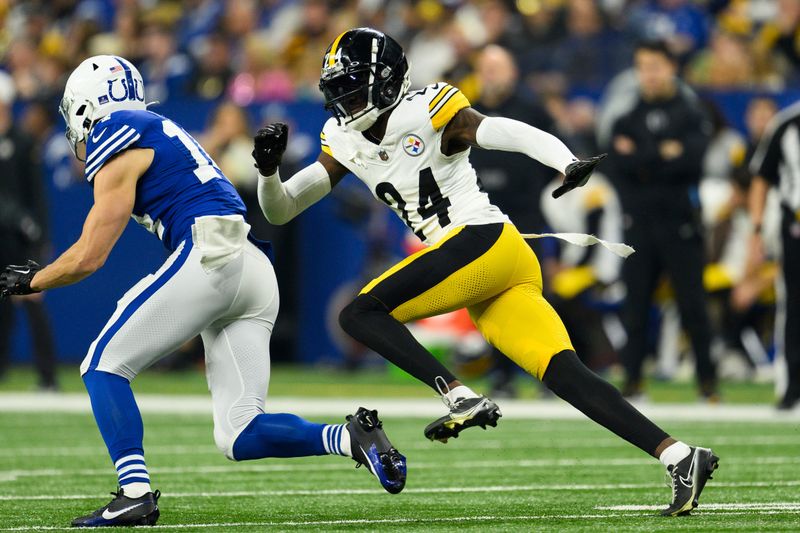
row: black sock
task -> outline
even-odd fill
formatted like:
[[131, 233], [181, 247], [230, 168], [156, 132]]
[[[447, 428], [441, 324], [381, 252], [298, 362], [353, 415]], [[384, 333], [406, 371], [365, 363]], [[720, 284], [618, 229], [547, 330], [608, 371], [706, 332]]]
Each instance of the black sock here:
[[400, 322], [391, 316], [385, 307], [377, 300], [367, 294], [361, 294], [342, 310], [339, 319], [341, 327], [351, 336], [430, 387], [437, 391], [435, 380], [437, 376], [442, 376], [448, 384], [457, 379], [432, 354], [419, 344], [408, 329]]
[[551, 360], [543, 377], [543, 382], [558, 396], [582, 412], [588, 417], [649, 454], [655, 457], [655, 449], [670, 436], [643, 415], [624, 399], [618, 390], [586, 367], [572, 350], [565, 350], [555, 355]]

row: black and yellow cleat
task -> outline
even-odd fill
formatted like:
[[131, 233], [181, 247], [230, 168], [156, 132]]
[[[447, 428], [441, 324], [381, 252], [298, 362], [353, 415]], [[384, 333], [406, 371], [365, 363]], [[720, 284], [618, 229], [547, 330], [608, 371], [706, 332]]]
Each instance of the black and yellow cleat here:
[[450, 409], [449, 413], [433, 422], [426, 427], [424, 433], [426, 438], [446, 443], [449, 438], [457, 438], [461, 431], [470, 427], [479, 426], [485, 429], [489, 426], [496, 427], [498, 420], [502, 415], [498, 406], [490, 399], [484, 396], [469, 398], [460, 398], [454, 402], [447, 402]]
[[669, 507], [661, 511], [662, 516], [681, 516], [688, 515], [697, 506], [700, 495], [707, 481], [712, 478], [712, 473], [718, 468], [719, 458], [709, 448], [690, 447], [691, 452], [686, 458], [668, 468], [668, 475], [673, 494], [673, 500]]

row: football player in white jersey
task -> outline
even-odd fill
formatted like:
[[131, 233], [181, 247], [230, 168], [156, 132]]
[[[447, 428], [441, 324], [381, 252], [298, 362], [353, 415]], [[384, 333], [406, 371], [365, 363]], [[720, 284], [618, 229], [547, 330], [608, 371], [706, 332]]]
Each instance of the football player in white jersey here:
[[340, 314], [340, 324], [346, 332], [441, 394], [450, 412], [427, 426], [425, 437], [445, 442], [467, 427], [495, 425], [501, 414], [496, 404], [463, 384], [414, 339], [404, 323], [466, 307], [479, 331], [488, 341], [530, 373], [543, 381], [553, 392], [602, 425], [658, 459], [668, 468], [673, 483], [673, 500], [662, 514], [675, 515], [690, 512], [719, 460], [710, 450], [676, 441], [631, 406], [615, 388], [587, 369], [578, 359], [561, 320], [542, 295], [541, 271], [537, 258], [510, 220], [488, 200], [468, 159], [471, 147], [521, 152], [565, 174], [565, 182], [552, 194], [557, 197], [585, 183], [602, 156], [579, 161], [559, 139], [524, 123], [500, 117], [486, 117], [475, 111], [458, 88], [441, 82], [410, 93], [408, 65], [401, 46], [388, 36], [369, 28], [355, 28], [338, 35], [324, 55], [320, 86], [332, 115], [321, 132], [321, 150], [317, 161], [282, 183], [277, 171], [289, 135], [284, 124], [274, 123], [257, 132], [253, 154], [259, 171], [259, 200], [266, 217], [275, 224], [283, 224], [323, 197], [350, 171], [365, 183], [378, 200], [387, 204], [428, 247], [408, 257], [368, 284]]
[[343, 424], [314, 424], [292, 414], [264, 412], [270, 365], [269, 344], [279, 305], [278, 288], [267, 245], [250, 237], [244, 205], [235, 189], [197, 142], [174, 122], [146, 109], [142, 77], [131, 63], [117, 56], [92, 56], [79, 65], [67, 81], [61, 110], [67, 123], [67, 136], [77, 156], [86, 161], [85, 176], [93, 187], [95, 200], [78, 241], [51, 264], [42, 268], [33, 262], [0, 270], [0, 297], [32, 293], [76, 283], [100, 268], [132, 217], [153, 232], [172, 254], [155, 274], [148, 275], [122, 296], [113, 315], [90, 348], [80, 369], [98, 426], [110, 454], [120, 487], [111, 503], [73, 521], [75, 527], [154, 525], [159, 518], [158, 491], [152, 491], [143, 446], [143, 424], [130, 385], [138, 373], [200, 333], [205, 347], [207, 381], [212, 396], [215, 443], [230, 460], [343, 454], [366, 466], [388, 492], [399, 493], [405, 485], [405, 458], [389, 443], [376, 412], [361, 408]]

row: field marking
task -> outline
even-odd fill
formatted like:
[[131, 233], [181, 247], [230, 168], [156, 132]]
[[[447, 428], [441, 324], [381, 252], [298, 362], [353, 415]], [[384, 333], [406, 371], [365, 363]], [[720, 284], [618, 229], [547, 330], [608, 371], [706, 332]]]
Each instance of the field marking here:
[[[557, 448], [562, 449], [627, 449], [630, 445], [621, 439], [611, 438], [584, 440], [566, 442], [567, 439], [553, 439], [549, 437], [536, 441], [526, 439], [486, 439], [468, 443], [471, 450], [500, 450]], [[0, 457], [53, 457], [105, 455], [107, 450], [102, 446], [76, 446], [67, 447], [0, 448]], [[734, 447], [769, 446], [800, 445], [800, 436], [781, 435], [771, 436], [759, 436], [725, 437], [710, 437], [704, 445], [715, 447], [719, 446]], [[208, 455], [221, 455], [215, 445], [160, 445], [148, 446], [146, 451], [148, 456], [177, 454], [197, 456]], [[429, 442], [404, 443], [403, 450], [447, 451], [448, 448]], [[210, 439], [210, 432], [204, 430], [203, 434], [208, 433]]]
[[[612, 467], [645, 466], [659, 464], [652, 458], [592, 458], [590, 459], [537, 459], [470, 461], [460, 461], [446, 464], [440, 461], [424, 462], [410, 462], [409, 467], [415, 470], [425, 470], [446, 468], [451, 469], [500, 468], [545, 468], [593, 466]], [[175, 475], [224, 473], [228, 474], [245, 473], [332, 471], [351, 470], [353, 465], [348, 461], [338, 461], [330, 464], [246, 464], [236, 463], [217, 465], [169, 467], [149, 467], [149, 473], [157, 475]], [[72, 469], [60, 469], [56, 468], [0, 470], [0, 482], [9, 482], [24, 477], [91, 476], [106, 476], [114, 471], [110, 468]], [[800, 464], [800, 456], [769, 456], [756, 458], [744, 457], [724, 457], [725, 465], [777, 465]]]
[[[510, 516], [506, 515], [464, 516], [429, 518], [409, 518], [405, 517], [395, 518], [371, 519], [314, 520], [304, 521], [297, 520], [287, 521], [239, 522], [205, 523], [179, 524], [162, 524], [148, 527], [147, 529], [175, 529], [196, 528], [200, 529], [219, 528], [251, 528], [311, 526], [366, 525], [380, 524], [385, 525], [399, 525], [435, 523], [465, 523], [498, 522], [502, 523], [553, 519], [562, 520], [592, 520], [608, 518], [632, 517], [631, 513], [588, 513], [582, 514], [559, 515], [555, 514], [527, 515]], [[705, 515], [716, 516], [798, 514], [797, 510], [776, 510], [718, 511], [710, 510], [697, 511], [697, 515]], [[0, 528], [1, 531], [74, 531], [74, 528], [54, 526], [20, 526], [22, 527]], [[676, 520], [673, 518], [666, 518], [663, 520]], [[642, 516], [651, 517], [650, 513]]]
[[[266, 407], [271, 412], [290, 412], [303, 416], [341, 416], [355, 410], [362, 404], [378, 410], [383, 417], [437, 417], [442, 415], [442, 407], [435, 397], [428, 398], [338, 398], [276, 397], [268, 398]], [[698, 421], [769, 422], [788, 423], [800, 421], [800, 408], [788, 413], [778, 412], [770, 405], [638, 404], [635, 406], [646, 415], [659, 420]], [[74, 393], [45, 395], [34, 393], [0, 393], [0, 412], [91, 413], [89, 400], [86, 394]], [[499, 404], [506, 419], [552, 419], [569, 420], [585, 418], [583, 414], [560, 400], [504, 400]], [[136, 396], [141, 412], [168, 414], [211, 414], [212, 410], [210, 397], [203, 395], [171, 395], [141, 394]]]
[[[752, 510], [775, 511], [785, 510], [792, 511], [800, 511], [800, 502], [753, 502], [749, 503], [715, 503], [703, 504], [700, 508], [704, 511], [708, 510], [719, 511], [733, 510], [734, 511], [748, 511]], [[663, 505], [615, 505], [611, 506], [598, 506], [594, 507], [595, 510], [614, 511], [657, 511], [663, 508]]]
[[[527, 485], [469, 486], [406, 488], [402, 494], [475, 493], [535, 492], [544, 491], [586, 491], [658, 489], [668, 490], [661, 483], [604, 484], [569, 484]], [[200, 492], [184, 492], [168, 493], [163, 496], [168, 499], [197, 498], [281, 497], [290, 496], [336, 496], [373, 495], [382, 497], [385, 493], [376, 487], [371, 489], [301, 489], [246, 491]], [[800, 487], [800, 480], [786, 480], [788, 481], [716, 482], [707, 486], [717, 489], [760, 488], [771, 487]], [[62, 494], [50, 495], [15, 495], [0, 495], [0, 501], [79, 500], [101, 500], [103, 496], [82, 494], [66, 495]]]

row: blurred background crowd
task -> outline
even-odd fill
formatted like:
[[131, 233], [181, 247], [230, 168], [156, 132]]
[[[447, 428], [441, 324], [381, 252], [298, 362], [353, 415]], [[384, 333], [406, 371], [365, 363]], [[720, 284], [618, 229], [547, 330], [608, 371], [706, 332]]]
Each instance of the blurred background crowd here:
[[[250, 156], [252, 132], [265, 121], [280, 117], [293, 125], [288, 167], [317, 156], [316, 137], [325, 118], [317, 85], [323, 51], [340, 32], [355, 26], [371, 26], [386, 32], [403, 44], [410, 62], [414, 89], [443, 79], [458, 86], [480, 112], [519, 119], [558, 135], [580, 157], [617, 148], [614, 127], [638, 81], [632, 72], [634, 48], [643, 40], [663, 40], [676, 61], [681, 91], [695, 99], [711, 126], [708, 149], [703, 151], [695, 205], [704, 243], [703, 283], [708, 300], [707, 334], [720, 378], [773, 380], [776, 281], [780, 269], [769, 260], [756, 271], [747, 268], [749, 160], [774, 114], [800, 96], [795, 89], [800, 78], [800, 0], [349, 0], [96, 0], [0, 1], [0, 209], [0, 232], [18, 245], [8, 262], [31, 257], [45, 262], [77, 236], [91, 193], [68, 149], [57, 110], [67, 75], [86, 57], [101, 53], [125, 56], [137, 65], [145, 79], [147, 100], [161, 102], [154, 110], [176, 120], [194, 134], [244, 196], [257, 234], [276, 242], [283, 309], [273, 352], [278, 360], [336, 364], [354, 369], [377, 361], [338, 330], [336, 311], [366, 280], [417, 246], [360, 185], [350, 180], [300, 222], [273, 229], [262, 218], [255, 199], [256, 176]], [[523, 158], [473, 150], [472, 159], [489, 194], [523, 231], [585, 231], [622, 241], [630, 221], [620, 202], [614, 167], [557, 204], [548, 199], [554, 173]], [[562, 248], [544, 240], [536, 242], [550, 296], [573, 334], [579, 354], [597, 371], [613, 370], [627, 341], [628, 324], [620, 309], [625, 296], [621, 263], [601, 250]], [[0, 377], [11, 360], [35, 360], [43, 387], [55, 387], [53, 360], [78, 361], [128, 281], [98, 276], [96, 284], [4, 305], [0, 312]], [[514, 368], [494, 358], [461, 314], [419, 323], [415, 331], [438, 353], [455, 359], [466, 372], [491, 373], [495, 394], [514, 395]], [[692, 349], [698, 346], [684, 337], [671, 283], [660, 280], [643, 326], [654, 365], [646, 374], [665, 379], [693, 376]], [[140, 274], [148, 254], [136, 236], [124, 244], [119, 261], [129, 263], [132, 281]], [[777, 215], [764, 221], [768, 260], [778, 258]], [[628, 395], [642, 394], [641, 386], [627, 390]], [[35, 334], [27, 339], [25, 321]]]

